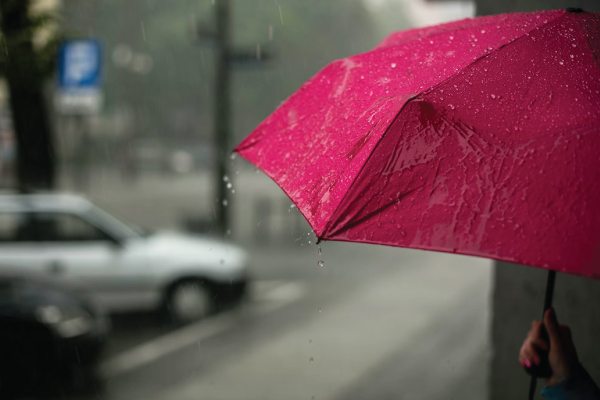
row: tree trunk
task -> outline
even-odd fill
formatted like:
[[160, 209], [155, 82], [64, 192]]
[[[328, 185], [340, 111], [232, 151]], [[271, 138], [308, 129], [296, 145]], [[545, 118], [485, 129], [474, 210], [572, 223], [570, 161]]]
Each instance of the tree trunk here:
[[18, 189], [22, 192], [53, 189], [55, 182], [55, 171], [54, 148], [49, 120], [43, 92], [43, 75], [41, 66], [37, 65], [36, 56], [31, 38], [31, 30], [35, 28], [31, 24], [28, 13], [29, 1], [23, 0], [0, 0], [0, 24], [3, 35], [7, 62], [4, 68], [5, 75], [8, 85], [13, 124], [16, 136], [17, 150], [17, 173]]

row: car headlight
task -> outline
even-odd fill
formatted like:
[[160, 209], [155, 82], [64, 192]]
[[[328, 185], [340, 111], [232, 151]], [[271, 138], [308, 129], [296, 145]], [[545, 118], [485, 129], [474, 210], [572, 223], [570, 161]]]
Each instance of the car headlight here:
[[54, 305], [40, 306], [36, 311], [36, 316], [39, 321], [49, 326], [55, 333], [64, 338], [72, 338], [89, 332], [93, 326], [93, 320], [90, 314], [83, 310], [75, 307], [61, 307]]

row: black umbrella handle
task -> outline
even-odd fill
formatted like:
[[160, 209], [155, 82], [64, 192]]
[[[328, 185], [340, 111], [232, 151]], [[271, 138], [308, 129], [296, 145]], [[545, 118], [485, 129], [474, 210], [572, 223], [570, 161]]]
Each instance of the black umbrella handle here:
[[[531, 377], [529, 395], [528, 399], [533, 400], [536, 389], [537, 378], [549, 378], [552, 374], [552, 370], [549, 363], [547, 350], [543, 350], [538, 348], [537, 351], [540, 358], [540, 365], [533, 365], [525, 370]], [[548, 273], [542, 320], [543, 321], [546, 311], [552, 307], [554, 288], [556, 273], [554, 270], [549, 270]], [[549, 339], [547, 331], [544, 325], [542, 324], [541, 334], [543, 339], [549, 344]]]

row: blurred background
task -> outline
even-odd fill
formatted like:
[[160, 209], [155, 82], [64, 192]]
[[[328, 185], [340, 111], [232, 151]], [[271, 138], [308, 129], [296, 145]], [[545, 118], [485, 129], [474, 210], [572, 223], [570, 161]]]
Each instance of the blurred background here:
[[[480, 399], [488, 397], [489, 365], [491, 352], [489, 299], [492, 285], [492, 262], [484, 259], [355, 244], [325, 243], [317, 248], [312, 230], [284, 193], [259, 171], [230, 151], [300, 85], [333, 60], [370, 50], [390, 32], [475, 16], [477, 7], [473, 1], [400, 0], [61, 0], [0, 0], [0, 190], [0, 348], [0, 392], [7, 398], [142, 399]], [[527, 9], [546, 7], [531, 1]]]

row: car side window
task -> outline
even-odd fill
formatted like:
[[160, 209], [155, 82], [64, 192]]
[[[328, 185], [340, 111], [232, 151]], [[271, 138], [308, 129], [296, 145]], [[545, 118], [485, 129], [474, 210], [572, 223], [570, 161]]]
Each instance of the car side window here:
[[0, 243], [15, 242], [29, 242], [35, 240], [35, 234], [31, 216], [31, 213], [19, 212], [2, 212], [0, 215]]
[[76, 215], [64, 213], [37, 213], [35, 220], [36, 235], [39, 241], [50, 242], [81, 241], [104, 241], [108, 240], [107, 235], [96, 227], [80, 217]]

